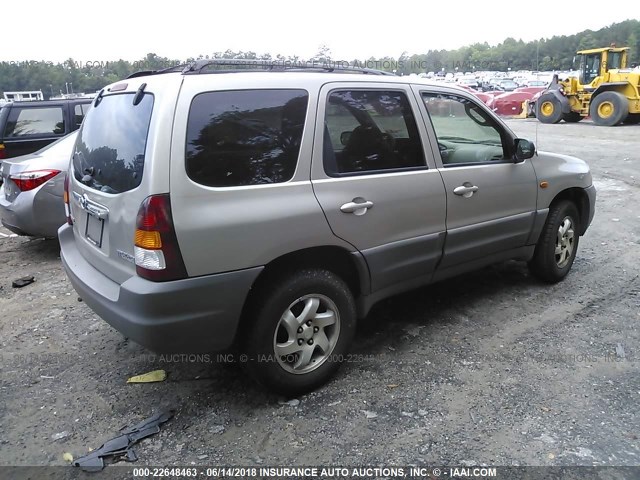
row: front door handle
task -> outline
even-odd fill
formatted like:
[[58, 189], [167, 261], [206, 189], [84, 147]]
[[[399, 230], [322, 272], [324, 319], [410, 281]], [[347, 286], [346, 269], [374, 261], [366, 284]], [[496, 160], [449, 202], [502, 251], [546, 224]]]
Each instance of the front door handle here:
[[340, 208], [341, 212], [346, 213], [352, 213], [358, 216], [365, 214], [367, 210], [373, 207], [373, 202], [365, 200], [365, 199], [360, 197], [356, 197], [350, 202], [343, 204]]
[[474, 193], [478, 191], [479, 187], [474, 185], [472, 185], [468, 182], [464, 182], [466, 183], [461, 186], [458, 186], [453, 190], [454, 194], [467, 198], [471, 197]]

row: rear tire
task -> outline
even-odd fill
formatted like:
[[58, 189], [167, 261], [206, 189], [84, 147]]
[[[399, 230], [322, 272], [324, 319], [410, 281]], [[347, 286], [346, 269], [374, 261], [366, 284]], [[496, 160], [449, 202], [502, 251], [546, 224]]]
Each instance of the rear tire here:
[[590, 106], [590, 115], [595, 124], [601, 126], [614, 126], [623, 122], [627, 119], [629, 112], [628, 100], [625, 96], [618, 92], [611, 91], [607, 91], [600, 94], [593, 99]]
[[534, 256], [528, 265], [532, 274], [539, 279], [548, 283], [556, 283], [564, 279], [570, 270], [575, 258], [578, 249], [580, 228], [578, 211], [574, 203], [566, 199], [553, 204], [550, 208], [548, 216], [535, 249]]
[[580, 121], [585, 117], [583, 117], [577, 112], [573, 112], [573, 111], [563, 115], [563, 120], [568, 123], [575, 123]]
[[247, 360], [244, 364], [248, 372], [256, 381], [272, 391], [288, 396], [294, 396], [311, 391], [321, 386], [336, 372], [349, 349], [356, 328], [356, 312], [354, 298], [347, 284], [338, 275], [326, 270], [309, 268], [275, 279], [271, 285], [258, 294], [245, 324], [245, 331], [238, 331]]
[[540, 122], [548, 124], [555, 124], [561, 121], [563, 117], [561, 102], [551, 93], [547, 93], [540, 96], [536, 102], [536, 116]]

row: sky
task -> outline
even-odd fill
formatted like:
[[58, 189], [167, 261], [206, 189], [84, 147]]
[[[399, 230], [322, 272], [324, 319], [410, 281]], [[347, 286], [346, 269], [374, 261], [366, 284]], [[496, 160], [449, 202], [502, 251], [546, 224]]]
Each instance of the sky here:
[[[614, 23], [640, 16], [632, 10], [621, 8], [582, 8], [579, 15], [566, 15], [557, 0], [494, 0], [490, 2], [461, 0], [445, 1], [367, 0], [273, 1], [197, 1], [193, 0], [124, 2], [119, 0], [107, 2], [65, 0], [64, 5], [41, 0], [31, 0], [28, 10], [43, 13], [15, 22], [6, 17], [2, 23], [0, 35], [12, 42], [4, 42], [0, 54], [0, 61], [43, 60], [57, 62], [72, 58], [77, 61], [140, 60], [149, 52], [178, 61], [229, 49], [310, 58], [324, 45], [328, 46], [333, 60], [362, 60], [387, 56], [398, 58], [402, 53], [425, 53], [431, 49], [454, 49], [480, 41], [495, 45], [509, 37], [528, 41], [560, 35], [570, 35], [588, 29], [596, 30]], [[16, 5], [16, 18], [21, 16], [21, 7]]]

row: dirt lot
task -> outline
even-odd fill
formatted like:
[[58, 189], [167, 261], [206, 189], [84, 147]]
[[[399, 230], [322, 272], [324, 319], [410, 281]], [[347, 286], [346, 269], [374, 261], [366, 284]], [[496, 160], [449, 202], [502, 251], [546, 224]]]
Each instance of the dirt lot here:
[[[540, 149], [575, 155], [589, 161], [598, 190], [597, 213], [592, 227], [581, 240], [578, 257], [568, 278], [558, 286], [544, 286], [528, 275], [526, 265], [512, 261], [382, 302], [359, 327], [351, 359], [328, 386], [288, 403], [257, 388], [236, 364], [219, 362], [214, 355], [202, 363], [154, 355], [124, 339], [80, 301], [63, 273], [56, 241], [0, 237], [0, 463], [6, 465], [64, 465], [63, 452], [79, 456], [117, 434], [121, 426], [134, 424], [163, 408], [176, 408], [176, 416], [159, 433], [138, 445], [139, 465], [351, 465], [382, 464], [473, 465], [640, 465], [640, 377], [638, 373], [640, 345], [640, 126], [596, 127], [590, 123], [543, 125], [533, 120], [509, 120], [510, 126], [521, 136], [536, 141]], [[127, 377], [163, 367], [169, 373], [166, 382], [150, 384], [125, 384]], [[37, 282], [20, 289], [11, 288], [11, 279], [34, 274]]]

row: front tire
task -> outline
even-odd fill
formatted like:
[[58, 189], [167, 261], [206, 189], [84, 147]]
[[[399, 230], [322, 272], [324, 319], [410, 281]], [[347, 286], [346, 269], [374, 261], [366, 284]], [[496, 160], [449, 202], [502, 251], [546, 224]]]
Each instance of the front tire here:
[[607, 91], [600, 94], [593, 99], [590, 106], [590, 114], [595, 124], [601, 126], [615, 126], [625, 121], [629, 114], [628, 100], [625, 96], [618, 92], [611, 91]]
[[570, 270], [577, 252], [579, 240], [579, 216], [577, 208], [573, 202], [565, 200], [551, 205], [548, 216], [535, 249], [534, 256], [528, 265], [532, 274], [542, 281], [549, 283], [556, 283], [564, 279]]
[[562, 120], [563, 116], [561, 103], [555, 95], [551, 93], [547, 93], [540, 96], [536, 102], [536, 116], [540, 122], [548, 124], [556, 124]]
[[272, 391], [288, 396], [295, 396], [315, 389], [322, 385], [336, 372], [349, 348], [356, 328], [356, 312], [354, 298], [347, 284], [337, 274], [321, 269], [306, 269], [281, 277], [257, 295], [254, 306], [250, 310], [246, 331], [237, 333], [245, 339], [243, 349], [248, 359], [245, 365], [248, 372], [256, 381]]

